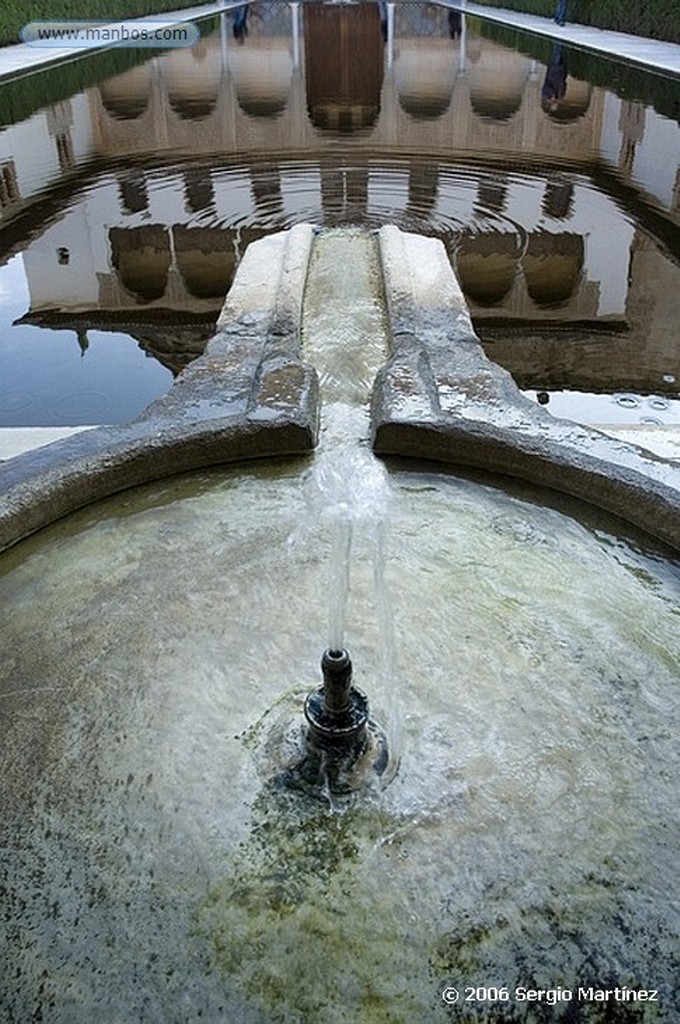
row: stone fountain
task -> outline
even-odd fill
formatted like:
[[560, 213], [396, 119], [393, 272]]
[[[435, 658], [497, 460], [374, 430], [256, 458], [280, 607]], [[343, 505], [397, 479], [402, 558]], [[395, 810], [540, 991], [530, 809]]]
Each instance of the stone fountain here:
[[[482, 997], [490, 1019], [507, 1020], [519, 988], [569, 991], [554, 1013], [585, 1021], [595, 1013], [578, 990], [657, 988], [663, 1024], [677, 1017], [673, 964], [678, 932], [669, 897], [676, 873], [671, 836], [678, 826], [676, 752], [679, 581], [676, 558], [634, 529], [678, 547], [677, 468], [644, 452], [550, 416], [513, 392], [511, 381], [482, 355], [453, 276], [437, 243], [387, 228], [377, 236], [321, 234], [304, 226], [251, 247], [225, 305], [221, 328], [205, 354], [141, 420], [55, 445], [3, 467], [2, 559], [4, 740], [2, 760], [4, 903], [0, 1004], [10, 1020], [50, 1017], [56, 1024], [86, 1024], [95, 1016], [163, 1023], [181, 1019], [429, 1024], [451, 1018], [442, 993], [474, 994], [454, 1011], [461, 1021], [477, 1019]], [[352, 520], [351, 575], [341, 628], [327, 624], [333, 525], [309, 494], [318, 461], [305, 454], [317, 440], [333, 466], [350, 441], [370, 467], [369, 437], [390, 468], [386, 540], [344, 495], [338, 501]], [[349, 413], [339, 371], [382, 329], [389, 356], [374, 354], [378, 379]], [[338, 320], [326, 289], [348, 265], [365, 268], [367, 302], [355, 276], [339, 303], [361, 321], [353, 335], [330, 336], [323, 317]], [[398, 623], [398, 658], [381, 666], [392, 622]], [[280, 785], [302, 758], [307, 786]], [[315, 372], [323, 348], [325, 363], [321, 420]], [[385, 572], [392, 608], [384, 612], [379, 565]], [[309, 799], [325, 774], [327, 799]], [[577, 499], [589, 496], [603, 513], [586, 509]], [[321, 688], [316, 653], [325, 645]], [[498, 473], [515, 480], [503, 491]]]

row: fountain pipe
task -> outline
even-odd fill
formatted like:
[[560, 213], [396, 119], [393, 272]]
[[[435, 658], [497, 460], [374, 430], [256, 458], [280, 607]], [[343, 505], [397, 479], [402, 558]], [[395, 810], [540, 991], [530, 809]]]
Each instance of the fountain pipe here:
[[321, 665], [324, 684], [310, 693], [306, 699], [304, 711], [309, 726], [308, 741], [312, 748], [329, 752], [335, 756], [344, 757], [348, 755], [358, 756], [366, 743], [366, 728], [369, 717], [368, 699], [362, 691], [352, 685], [352, 664], [347, 650], [327, 649], [323, 655]]
[[328, 650], [324, 652], [321, 664], [324, 683], [323, 682], [324, 702], [325, 710], [331, 714], [342, 714], [348, 710], [350, 703], [350, 693], [352, 677], [352, 666], [347, 650]]
[[346, 649], [330, 648], [324, 652], [321, 662], [323, 685], [311, 691], [305, 700], [304, 713], [307, 724], [304, 755], [289, 775], [293, 785], [318, 787], [320, 782], [332, 793], [348, 793], [367, 785], [374, 776], [384, 777], [390, 764], [387, 739], [383, 731], [369, 716], [369, 702], [365, 693], [352, 684], [352, 662]]

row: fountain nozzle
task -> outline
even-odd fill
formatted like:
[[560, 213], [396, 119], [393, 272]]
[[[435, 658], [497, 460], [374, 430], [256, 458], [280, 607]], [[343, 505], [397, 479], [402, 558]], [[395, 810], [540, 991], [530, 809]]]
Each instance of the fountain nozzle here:
[[328, 649], [324, 653], [321, 662], [323, 685], [309, 693], [305, 701], [304, 712], [307, 723], [307, 756], [303, 762], [306, 776], [311, 778], [320, 772], [324, 772], [332, 792], [348, 792], [361, 787], [372, 774], [383, 776], [389, 760], [386, 736], [377, 724], [369, 718], [369, 704], [367, 696], [352, 684], [352, 664], [347, 650]]
[[310, 693], [305, 702], [305, 716], [309, 725], [308, 739], [312, 746], [319, 750], [330, 751], [340, 755], [354, 753], [359, 754], [365, 742], [365, 734], [369, 716], [368, 699], [362, 691], [352, 685], [352, 664], [347, 650], [327, 650], [323, 653], [321, 665], [324, 684]]

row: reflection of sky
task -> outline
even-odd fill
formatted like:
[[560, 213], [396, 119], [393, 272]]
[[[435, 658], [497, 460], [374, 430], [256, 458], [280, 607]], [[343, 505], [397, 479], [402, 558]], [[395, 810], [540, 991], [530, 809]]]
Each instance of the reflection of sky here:
[[[680, 400], [658, 395], [641, 396], [629, 393], [605, 394], [596, 394], [572, 391], [551, 391], [549, 395], [549, 403], [544, 407], [554, 415], [593, 425], [603, 424], [615, 426], [641, 426], [680, 425]], [[536, 391], [523, 392], [529, 397], [535, 399]]]
[[134, 417], [155, 398], [167, 391], [172, 381], [172, 374], [153, 358], [148, 358], [133, 339], [122, 333], [89, 331], [87, 335], [89, 346], [83, 354], [72, 330], [57, 331], [28, 325], [13, 326], [12, 322], [25, 313], [29, 305], [28, 289], [21, 256], [15, 256], [0, 272], [0, 305], [5, 326], [0, 339], [0, 426], [58, 426], [122, 422]]

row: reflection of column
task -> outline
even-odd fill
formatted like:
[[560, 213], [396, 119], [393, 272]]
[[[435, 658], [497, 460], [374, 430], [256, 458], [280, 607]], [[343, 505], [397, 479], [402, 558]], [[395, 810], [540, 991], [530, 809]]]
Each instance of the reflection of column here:
[[387, 3], [387, 68], [391, 69], [393, 65], [394, 51], [394, 36], [395, 14], [395, 3]]
[[226, 15], [223, 11], [220, 15], [220, 38], [221, 64], [223, 71], [227, 67], [228, 61], [228, 38], [226, 18]]
[[357, 220], [361, 221], [365, 218], [368, 202], [368, 194], [369, 172], [366, 166], [358, 166], [345, 172], [346, 206], [345, 212], [346, 218], [353, 221]]
[[320, 169], [321, 175], [321, 204], [325, 225], [332, 226], [340, 222], [344, 201], [343, 173], [341, 169], [327, 165], [321, 165]]
[[540, 104], [540, 98], [541, 84], [538, 65], [536, 61], [532, 61], [528, 77], [524, 88], [522, 100], [522, 127], [521, 144], [523, 149], [534, 150], [536, 146], [538, 128], [540, 121], [539, 117], [541, 109]]
[[680, 167], [679, 167], [676, 174], [675, 184], [674, 185], [670, 210], [671, 213], [675, 213], [680, 212]]
[[299, 8], [300, 6], [298, 2], [290, 3], [291, 13], [293, 48], [293, 68], [296, 69], [299, 67], [300, 57], [300, 13]]
[[183, 180], [186, 210], [191, 213], [197, 213], [211, 208], [214, 204], [214, 187], [209, 168], [189, 168], [183, 172]]
[[186, 290], [182, 274], [178, 264], [177, 253], [174, 234], [175, 226], [170, 226], [168, 230], [170, 253], [170, 265], [168, 269], [165, 297], [169, 302], [181, 302], [186, 295]]
[[463, 11], [461, 14], [460, 51], [459, 58], [459, 72], [464, 73], [466, 69], [466, 38], [467, 32], [466, 15]]

